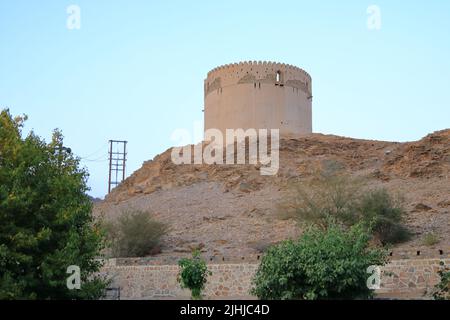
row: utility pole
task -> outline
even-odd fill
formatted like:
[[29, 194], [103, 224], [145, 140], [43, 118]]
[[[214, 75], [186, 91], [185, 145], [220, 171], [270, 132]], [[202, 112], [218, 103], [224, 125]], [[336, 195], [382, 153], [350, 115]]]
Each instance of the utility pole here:
[[[110, 193], [112, 189], [122, 182], [125, 178], [126, 167], [127, 153], [126, 149], [127, 141], [115, 140], [110, 140], [109, 143], [110, 144], [109, 151], [109, 170], [108, 189], [108, 193]], [[116, 151], [113, 151], [114, 147]]]

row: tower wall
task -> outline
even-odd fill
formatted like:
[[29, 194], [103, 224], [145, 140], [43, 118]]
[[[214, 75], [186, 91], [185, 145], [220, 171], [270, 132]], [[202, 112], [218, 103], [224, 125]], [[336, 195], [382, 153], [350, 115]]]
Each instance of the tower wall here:
[[226, 65], [214, 69], [209, 72], [204, 82], [204, 93], [205, 107], [204, 112], [205, 130], [212, 128], [220, 129], [224, 134], [226, 129], [248, 128], [263, 129], [280, 129], [280, 134], [295, 136], [312, 133], [312, 103], [311, 78], [308, 73], [297, 67], [284, 64], [268, 62], [242, 62], [235, 64]]

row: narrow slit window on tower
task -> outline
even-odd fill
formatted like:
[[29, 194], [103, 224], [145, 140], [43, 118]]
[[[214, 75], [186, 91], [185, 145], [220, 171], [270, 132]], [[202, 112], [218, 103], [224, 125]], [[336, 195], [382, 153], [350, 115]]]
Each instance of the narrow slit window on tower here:
[[281, 72], [279, 71], [277, 71], [276, 76], [276, 82], [280, 82], [281, 78]]

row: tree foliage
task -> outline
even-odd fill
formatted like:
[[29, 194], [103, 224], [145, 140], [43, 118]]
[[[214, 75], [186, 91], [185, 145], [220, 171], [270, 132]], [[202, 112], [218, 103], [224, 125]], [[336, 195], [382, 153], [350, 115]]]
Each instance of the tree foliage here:
[[347, 230], [330, 221], [327, 229], [321, 229], [316, 226], [309, 228], [297, 241], [289, 240], [270, 248], [263, 258], [253, 280], [253, 288], [251, 293], [262, 299], [303, 299], [307, 300], [324, 299], [361, 299], [370, 298], [374, 292], [368, 288], [367, 283], [368, 276], [367, 269], [371, 265], [378, 266], [385, 265], [387, 257], [383, 249], [369, 247], [370, 234], [362, 225], [356, 225]]
[[[7, 109], [0, 112], [0, 299], [82, 299], [97, 298], [101, 296], [106, 285], [104, 280], [93, 275], [102, 266], [96, 258], [103, 246], [102, 235], [91, 214], [92, 205], [86, 191], [87, 172], [79, 167], [79, 162], [63, 144], [63, 137], [60, 131], [55, 130], [51, 142], [47, 143], [32, 132], [23, 139], [22, 130], [26, 117], [13, 118]], [[81, 290], [69, 290], [66, 285], [67, 269], [70, 265], [79, 266], [81, 271]]]
[[441, 268], [438, 272], [438, 273], [440, 277], [440, 282], [435, 286], [435, 290], [433, 294], [434, 299], [439, 300], [450, 300], [450, 267], [445, 267], [444, 262], [441, 262]]

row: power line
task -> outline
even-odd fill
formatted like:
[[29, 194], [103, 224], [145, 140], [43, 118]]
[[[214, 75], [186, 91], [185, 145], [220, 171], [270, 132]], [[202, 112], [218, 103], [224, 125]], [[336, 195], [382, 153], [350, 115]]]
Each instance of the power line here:
[[104, 162], [109, 160], [110, 159], [103, 157], [105, 156], [102, 156], [96, 159], [82, 159], [83, 161], [92, 162]]
[[107, 152], [106, 149], [106, 148], [108, 144], [109, 143], [106, 143], [99, 148], [99, 149], [92, 153], [86, 156], [82, 157], [79, 158], [83, 160], [91, 161], [91, 159], [88, 159], [95, 155], [99, 153], [100, 151], [105, 150], [105, 154]]

